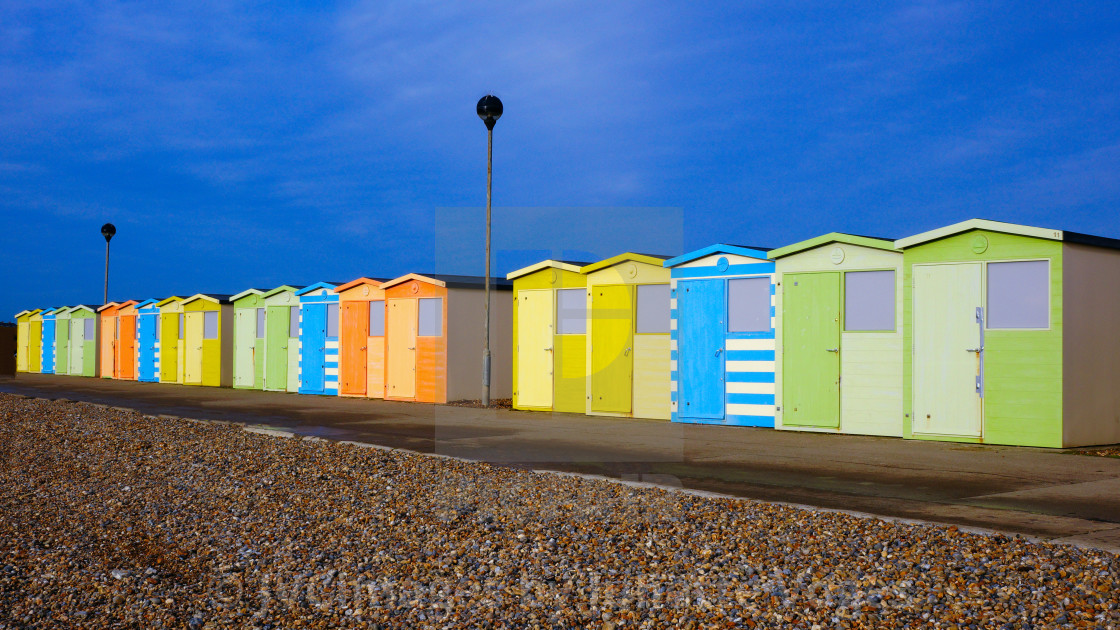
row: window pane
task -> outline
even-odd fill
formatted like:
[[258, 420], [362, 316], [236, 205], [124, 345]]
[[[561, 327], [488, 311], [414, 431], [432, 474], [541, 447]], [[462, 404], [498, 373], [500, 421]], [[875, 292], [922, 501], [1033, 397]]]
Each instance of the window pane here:
[[327, 304], [327, 318], [326, 335], [329, 337], [338, 337], [339, 321], [339, 304]]
[[384, 336], [385, 332], [385, 304], [383, 300], [370, 301], [369, 326], [369, 336]]
[[290, 307], [289, 322], [289, 338], [299, 338], [300, 320], [300, 307], [296, 306]]
[[204, 317], [204, 324], [203, 339], [218, 339], [218, 319], [219, 313], [215, 311], [208, 311], [203, 313]]
[[428, 336], [435, 337], [442, 336], [442, 298], [424, 298], [419, 300], [419, 336]]
[[845, 331], [895, 331], [895, 272], [891, 270], [886, 271], [851, 272], [845, 273]]
[[88, 318], [83, 320], [84, 330], [84, 339], [90, 341], [94, 340], [96, 335], [95, 330], [95, 323], [92, 318]]
[[988, 301], [987, 328], [1049, 328], [1049, 261], [1023, 261], [1021, 262], [991, 263], [987, 264], [988, 284]]
[[258, 308], [256, 314], [257, 318], [256, 327], [256, 338], [265, 338], [265, 308]]
[[586, 334], [586, 289], [564, 289], [557, 291], [557, 334]]
[[733, 279], [728, 281], [728, 332], [769, 332], [771, 328], [771, 283], [768, 277]]
[[178, 316], [178, 340], [184, 340], [185, 328], [184, 324], [185, 322], [185, 315], [181, 312]]
[[636, 333], [670, 333], [670, 287], [667, 283], [657, 285], [637, 285], [637, 312]]

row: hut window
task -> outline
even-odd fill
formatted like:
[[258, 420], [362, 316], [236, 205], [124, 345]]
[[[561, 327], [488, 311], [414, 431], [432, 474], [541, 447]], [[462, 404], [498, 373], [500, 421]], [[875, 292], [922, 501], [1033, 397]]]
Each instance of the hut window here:
[[326, 335], [329, 337], [338, 337], [339, 333], [339, 304], [327, 304], [327, 312]]
[[654, 285], [637, 285], [637, 310], [636, 333], [670, 333], [671, 310], [670, 305], [670, 288], [668, 284], [658, 284]]
[[385, 336], [385, 303], [382, 299], [369, 302], [369, 331], [368, 335], [372, 337]]
[[728, 281], [728, 299], [727, 328], [728, 332], [769, 332], [771, 328], [771, 283], [768, 277], [732, 279]]
[[84, 339], [90, 341], [94, 340], [96, 335], [95, 330], [95, 321], [91, 318], [87, 318], [83, 320], [83, 329]]
[[442, 298], [423, 298], [419, 300], [419, 319], [418, 336], [438, 337], [442, 335]]
[[586, 334], [586, 291], [582, 289], [564, 289], [557, 291], [557, 334]]
[[203, 313], [204, 318], [203, 321], [203, 339], [218, 339], [218, 317], [219, 313], [216, 311], [207, 311]]
[[184, 321], [185, 317], [183, 313], [179, 313], [178, 316], [178, 340], [184, 340], [185, 328]]
[[266, 325], [265, 312], [265, 308], [258, 308], [256, 311], [256, 338], [263, 339], [265, 336]]
[[895, 273], [892, 269], [883, 271], [849, 272], [845, 274], [844, 318], [846, 331], [895, 331]]
[[1049, 329], [1049, 260], [993, 263], [987, 264], [987, 327], [995, 329]]
[[289, 338], [299, 338], [300, 322], [300, 307], [296, 306], [290, 307], [289, 322]]

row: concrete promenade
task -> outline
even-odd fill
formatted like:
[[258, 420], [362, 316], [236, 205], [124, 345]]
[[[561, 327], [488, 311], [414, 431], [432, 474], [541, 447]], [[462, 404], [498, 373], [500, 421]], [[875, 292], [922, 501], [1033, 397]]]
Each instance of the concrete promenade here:
[[78, 400], [134, 409], [145, 413], [261, 424], [311, 436], [356, 441], [484, 461], [516, 467], [596, 474], [765, 500], [996, 530], [1092, 547], [1120, 550], [1120, 459], [1041, 449], [908, 441], [900, 439], [789, 432], [762, 429], [676, 424], [671, 422], [482, 409], [96, 379], [51, 375], [20, 374], [14, 379], [0, 379], [0, 391], [44, 398]]

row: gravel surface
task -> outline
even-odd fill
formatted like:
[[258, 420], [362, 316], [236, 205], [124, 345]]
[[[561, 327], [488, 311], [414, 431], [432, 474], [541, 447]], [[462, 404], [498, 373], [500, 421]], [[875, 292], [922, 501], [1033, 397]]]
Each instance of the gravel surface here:
[[1118, 627], [1120, 559], [1109, 553], [962, 532], [952, 527], [909, 525], [747, 501], [711, 498], [321, 441], [257, 435], [228, 426], [152, 417], [79, 403], [42, 401], [0, 394], [0, 627], [273, 628], [374, 627], [378, 628], [549, 627], [581, 628], [864, 627]]

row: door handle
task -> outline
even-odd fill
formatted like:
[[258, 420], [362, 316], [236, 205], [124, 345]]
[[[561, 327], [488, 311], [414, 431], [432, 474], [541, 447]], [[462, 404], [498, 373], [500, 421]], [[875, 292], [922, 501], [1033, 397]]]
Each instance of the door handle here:
[[417, 348], [413, 347], [410, 347], [406, 349], [410, 350], [414, 350]]
[[546, 347], [545, 349], [544, 347], [544, 351], [553, 351], [553, 347]]
[[838, 353], [839, 349], [840, 348], [833, 348], [831, 349], [826, 349], [827, 352], [834, 353]]
[[982, 346], [981, 348], [970, 348], [966, 349], [966, 352], [970, 352], [979, 353], [983, 350]]
[[366, 350], [367, 348], [368, 347], [364, 346], [359, 349], [361, 350]]
[[722, 348], [718, 348], [715, 352], [715, 355], [719, 356], [722, 352]]
[[628, 347], [624, 352], [624, 356], [628, 356], [631, 350], [632, 349]]

